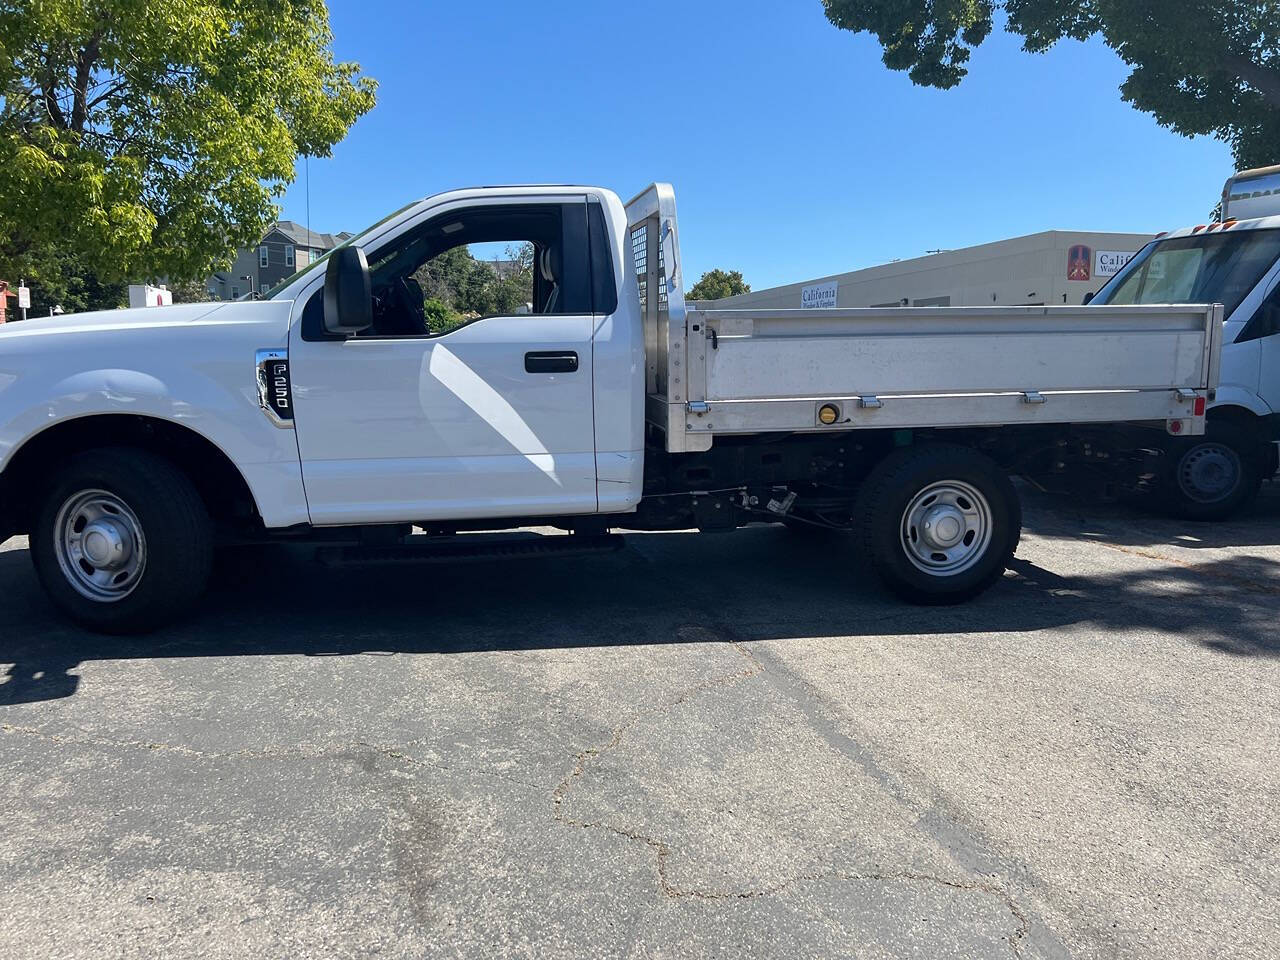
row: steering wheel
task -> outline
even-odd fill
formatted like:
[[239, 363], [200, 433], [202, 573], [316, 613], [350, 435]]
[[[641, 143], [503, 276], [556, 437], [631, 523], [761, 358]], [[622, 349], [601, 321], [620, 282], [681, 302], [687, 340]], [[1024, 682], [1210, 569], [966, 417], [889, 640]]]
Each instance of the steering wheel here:
[[407, 276], [391, 278], [379, 291], [374, 302], [375, 326], [379, 332], [385, 335], [421, 335], [428, 332], [421, 289], [415, 280]]

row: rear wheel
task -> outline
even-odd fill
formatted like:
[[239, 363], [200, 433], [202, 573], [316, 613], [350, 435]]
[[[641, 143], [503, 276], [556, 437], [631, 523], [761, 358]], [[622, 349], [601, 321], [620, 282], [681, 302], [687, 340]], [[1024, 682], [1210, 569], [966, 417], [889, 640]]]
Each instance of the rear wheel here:
[[43, 587], [56, 606], [81, 626], [105, 633], [141, 632], [154, 628], [189, 608], [206, 586], [212, 557], [212, 527], [205, 506], [188, 477], [169, 461], [145, 451], [122, 448], [104, 448], [79, 454], [56, 474], [31, 532], [31, 555]]
[[1168, 467], [1159, 496], [1160, 506], [1171, 515], [1196, 520], [1222, 520], [1244, 508], [1256, 497], [1263, 478], [1266, 451], [1252, 430], [1234, 423], [1216, 422], [1209, 424], [1205, 436], [1173, 441], [1166, 447]]
[[897, 594], [910, 602], [936, 605], [963, 602], [986, 590], [1001, 577], [1020, 539], [1021, 508], [1012, 483], [997, 463], [969, 448], [950, 444], [932, 444], [898, 450], [879, 464], [864, 483], [858, 500], [857, 519], [863, 546], [878, 576]]

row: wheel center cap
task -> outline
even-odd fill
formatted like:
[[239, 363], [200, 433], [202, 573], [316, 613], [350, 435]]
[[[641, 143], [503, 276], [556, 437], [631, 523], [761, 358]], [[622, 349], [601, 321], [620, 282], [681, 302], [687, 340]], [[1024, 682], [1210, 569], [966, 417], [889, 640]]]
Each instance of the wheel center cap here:
[[1192, 483], [1199, 488], [1216, 492], [1230, 487], [1234, 481], [1234, 471], [1229, 460], [1219, 453], [1213, 452], [1202, 457], [1192, 467]]
[[132, 544], [127, 532], [119, 523], [107, 518], [101, 518], [90, 523], [85, 529], [82, 535], [82, 549], [87, 560], [95, 567], [111, 570], [123, 566], [132, 554]]
[[957, 509], [949, 505], [940, 505], [929, 510], [925, 517], [922, 526], [924, 539], [933, 546], [944, 548], [952, 546], [958, 542], [964, 533], [964, 524], [962, 515]]

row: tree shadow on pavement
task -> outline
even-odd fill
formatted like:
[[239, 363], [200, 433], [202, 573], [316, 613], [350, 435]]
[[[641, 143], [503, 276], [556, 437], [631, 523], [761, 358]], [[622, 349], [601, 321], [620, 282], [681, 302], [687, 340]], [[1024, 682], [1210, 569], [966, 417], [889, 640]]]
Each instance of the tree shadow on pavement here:
[[871, 576], [852, 543], [836, 542], [821, 551], [777, 526], [763, 526], [728, 535], [633, 534], [622, 552], [584, 558], [537, 561], [486, 560], [462, 565], [331, 569], [317, 564], [307, 550], [292, 547], [243, 552], [224, 563], [204, 604], [185, 622], [142, 637], [107, 637], [81, 631], [63, 622], [40, 592], [24, 549], [0, 552], [0, 663], [13, 663], [0, 685], [0, 705], [56, 699], [75, 694], [77, 665], [93, 660], [280, 655], [339, 656], [373, 652], [441, 654], [679, 643], [684, 624], [724, 624], [744, 640], [874, 636], [1020, 633], [1076, 624], [1094, 625], [1100, 631], [1137, 627], [1154, 629], [1234, 655], [1280, 656], [1280, 634], [1274, 623], [1280, 563], [1254, 557], [1067, 578], [1021, 560], [999, 585], [974, 602], [947, 608], [910, 607], [887, 594]]

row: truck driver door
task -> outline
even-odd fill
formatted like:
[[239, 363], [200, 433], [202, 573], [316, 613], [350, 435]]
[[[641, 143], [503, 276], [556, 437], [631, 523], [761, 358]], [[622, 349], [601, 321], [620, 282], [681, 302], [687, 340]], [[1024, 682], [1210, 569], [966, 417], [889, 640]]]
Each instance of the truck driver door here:
[[[373, 327], [343, 339], [323, 331], [323, 290], [298, 303], [290, 337], [290, 362], [296, 430], [310, 518], [317, 525], [591, 513], [597, 509], [593, 424], [591, 283], [586, 198], [560, 195], [544, 199], [524, 197], [459, 200], [430, 210], [390, 239], [366, 246], [373, 296]], [[490, 256], [495, 249], [511, 251], [492, 260], [477, 259], [468, 247]]]

